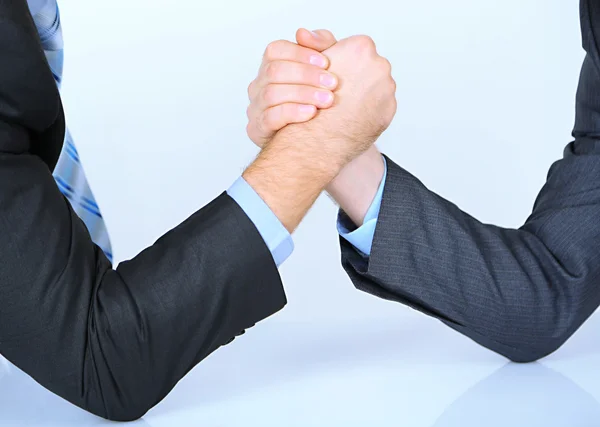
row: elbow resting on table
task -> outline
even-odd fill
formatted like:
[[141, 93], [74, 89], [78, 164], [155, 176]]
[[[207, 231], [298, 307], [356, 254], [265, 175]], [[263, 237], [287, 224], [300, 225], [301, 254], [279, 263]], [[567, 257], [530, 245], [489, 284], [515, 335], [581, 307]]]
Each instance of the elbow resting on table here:
[[156, 397], [157, 393], [153, 393], [147, 388], [149, 384], [145, 384], [138, 389], [130, 386], [118, 386], [104, 387], [90, 386], [97, 390], [83, 390], [89, 397], [78, 404], [84, 410], [109, 421], [122, 422], [129, 422], [137, 420], [141, 418], [161, 400], [149, 396]]
[[127, 408], [119, 407], [111, 408], [107, 408], [108, 412], [106, 415], [101, 417], [107, 420], [117, 422], [132, 422], [140, 419], [155, 405], [140, 405], [137, 407]]
[[[514, 308], [504, 308], [505, 318], [504, 329], [496, 341], [502, 345], [502, 349], [496, 349], [497, 352], [515, 363], [531, 363], [544, 358], [557, 351], [577, 330], [586, 320], [581, 315], [577, 315], [581, 306], [571, 299], [559, 298], [554, 304], [548, 304], [546, 310], [539, 310], [538, 318], [522, 317], [522, 311], [517, 312]], [[520, 331], [511, 333], [511, 338], [506, 338], [506, 331]]]
[[545, 351], [532, 348], [527, 347], [529, 346], [524, 345], [515, 351], [511, 350], [500, 350], [497, 352], [511, 361], [511, 362], [524, 364], [527, 363], [532, 363], [540, 360], [546, 357], [556, 351], [561, 346], [554, 346]]

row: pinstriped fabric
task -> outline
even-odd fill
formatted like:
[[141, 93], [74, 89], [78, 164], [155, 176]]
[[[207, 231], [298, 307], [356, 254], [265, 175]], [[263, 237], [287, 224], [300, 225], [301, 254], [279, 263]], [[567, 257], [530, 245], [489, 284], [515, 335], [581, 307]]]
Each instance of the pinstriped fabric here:
[[[63, 148], [53, 174], [58, 187], [71, 204], [75, 212], [85, 223], [94, 243], [102, 249], [112, 263], [112, 252], [109, 238], [102, 215], [87, 181], [78, 152], [70, 133], [67, 129]], [[37, 3], [33, 18], [37, 28], [51, 70], [59, 88], [62, 82], [63, 68], [63, 41], [58, 6], [54, 0], [49, 0], [40, 6], [40, 0], [30, 3], [31, 8], [33, 3]]]

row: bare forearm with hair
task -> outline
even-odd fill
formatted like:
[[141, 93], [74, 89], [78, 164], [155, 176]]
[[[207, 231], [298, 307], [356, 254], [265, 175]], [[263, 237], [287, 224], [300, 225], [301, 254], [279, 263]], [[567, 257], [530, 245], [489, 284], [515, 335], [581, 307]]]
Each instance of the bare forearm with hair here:
[[272, 141], [263, 149], [258, 157], [250, 167], [244, 172], [243, 177], [265, 202], [290, 233], [295, 230], [325, 187], [336, 175], [343, 166], [344, 162], [343, 156], [331, 155], [320, 149], [321, 142], [315, 134], [306, 131], [300, 126], [289, 126], [278, 133]]
[[376, 147], [372, 146], [369, 150], [345, 166], [332, 182], [325, 188], [329, 194], [356, 225], [360, 227], [363, 223], [365, 216], [375, 197], [384, 175], [385, 167], [382, 156]]

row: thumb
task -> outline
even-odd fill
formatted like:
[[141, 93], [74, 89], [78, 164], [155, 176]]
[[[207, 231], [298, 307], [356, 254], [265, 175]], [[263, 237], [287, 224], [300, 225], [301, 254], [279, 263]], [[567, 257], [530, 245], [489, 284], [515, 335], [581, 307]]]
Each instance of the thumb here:
[[329, 48], [334, 45], [337, 41], [333, 34], [327, 30], [319, 30], [311, 31], [301, 28], [296, 33], [296, 37], [297, 43], [301, 46], [321, 52]]

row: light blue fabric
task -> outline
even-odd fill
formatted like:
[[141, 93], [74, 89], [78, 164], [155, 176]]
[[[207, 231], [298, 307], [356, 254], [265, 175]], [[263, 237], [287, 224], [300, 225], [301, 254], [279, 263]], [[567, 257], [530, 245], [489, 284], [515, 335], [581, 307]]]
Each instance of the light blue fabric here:
[[366, 257], [370, 256], [375, 231], [381, 206], [387, 175], [387, 164], [384, 157], [384, 162], [385, 170], [383, 178], [373, 201], [367, 212], [362, 226], [353, 230], [352, 231], [349, 223], [339, 216], [337, 226], [339, 234], [356, 248], [362, 255]]
[[[61, 154], [53, 174], [59, 188], [68, 200], [76, 213], [84, 222], [95, 244], [101, 248], [111, 262], [113, 257], [109, 237], [100, 211], [88, 183], [82, 167], [80, 158], [69, 131], [67, 129]], [[29, 0], [28, 4], [38, 31], [46, 57], [58, 86], [60, 88], [63, 70], [63, 40], [58, 6], [55, 0]]]
[[291, 235], [267, 205], [247, 182], [240, 176], [227, 191], [228, 195], [233, 198], [244, 211], [256, 227], [269, 249], [278, 268], [293, 252], [294, 246]]

